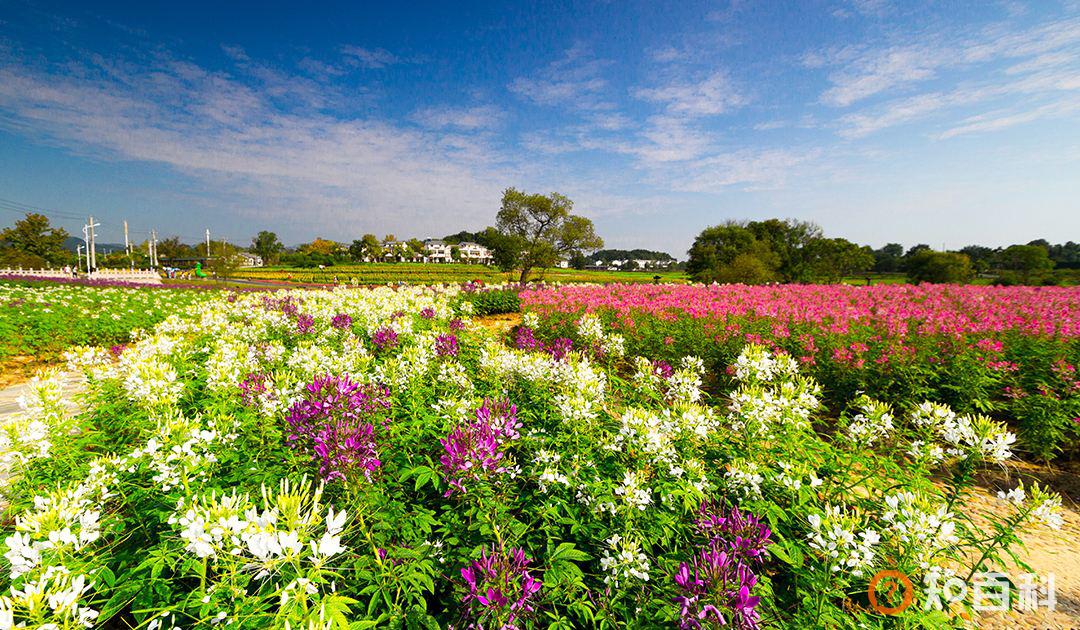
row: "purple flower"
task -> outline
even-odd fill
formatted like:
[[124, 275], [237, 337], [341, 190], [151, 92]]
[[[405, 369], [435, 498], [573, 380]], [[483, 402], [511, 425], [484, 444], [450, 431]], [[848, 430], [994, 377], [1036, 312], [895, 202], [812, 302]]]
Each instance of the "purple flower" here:
[[532, 576], [529, 570], [530, 559], [526, 558], [524, 549], [514, 548], [507, 552], [493, 548], [483, 550], [480, 559], [461, 569], [461, 574], [468, 590], [463, 599], [470, 621], [469, 628], [498, 628], [506, 630], [518, 628], [519, 618], [535, 610], [532, 601], [542, 587], [542, 582]]
[[496, 402], [486, 399], [481, 407], [476, 410], [475, 420], [455, 429], [444, 439], [440, 440], [445, 452], [440, 459], [446, 479], [450, 487], [444, 496], [451, 496], [455, 491], [466, 493], [466, 482], [492, 478], [507, 472], [512, 464], [508, 459], [505, 450], [507, 443], [520, 437], [518, 430], [522, 425], [516, 416], [516, 407], [506, 401]]
[[117, 344], [110, 347], [109, 351], [111, 355], [115, 358], [119, 358], [127, 348], [126, 344]]
[[674, 371], [673, 367], [668, 362], [661, 360], [656, 360], [652, 362], [653, 373], [657, 376], [664, 380], [668, 379], [673, 375]]
[[305, 397], [290, 408], [287, 419], [291, 430], [286, 441], [295, 449], [311, 453], [312, 459], [320, 463], [320, 474], [327, 480], [344, 479], [354, 472], [360, 472], [370, 481], [371, 475], [381, 464], [377, 452], [373, 420], [385, 419], [390, 406], [389, 391], [384, 387], [354, 383], [348, 376], [335, 377], [329, 375], [315, 380], [305, 388]]
[[380, 350], [387, 350], [392, 349], [398, 345], [398, 334], [391, 327], [381, 327], [374, 332], [371, 339], [373, 344]]
[[696, 528], [708, 540], [689, 563], [683, 562], [673, 578], [681, 593], [673, 600], [680, 605], [680, 628], [700, 628], [704, 625], [730, 625], [736, 628], [753, 630], [758, 627], [759, 618], [756, 607], [761, 598], [750, 594], [758, 581], [752, 566], [763, 562], [772, 531], [753, 514], [740, 512], [736, 506], [726, 513], [716, 502], [706, 502], [700, 507]]
[[465, 325], [464, 321], [458, 318], [453, 318], [455, 319], [450, 320], [448, 325], [450, 330], [455, 331], [460, 331], [465, 329]]
[[435, 310], [430, 307], [426, 307], [420, 311], [420, 316], [425, 319], [433, 319], [435, 316]]
[[455, 334], [443, 334], [437, 336], [435, 340], [435, 349], [437, 356], [444, 357], [456, 357], [458, 354], [458, 340]]
[[543, 349], [543, 343], [535, 338], [534, 332], [532, 328], [525, 326], [518, 326], [514, 333], [514, 344], [517, 349], [524, 350], [538, 350]]
[[572, 340], [564, 337], [556, 338], [547, 349], [552, 358], [558, 361], [564, 359], [573, 346]]
[[267, 375], [262, 373], [253, 372], [248, 374], [239, 385], [241, 395], [241, 399], [244, 405], [249, 406], [255, 405], [258, 401], [259, 396], [267, 391], [266, 383], [268, 379]]
[[334, 316], [331, 321], [331, 327], [342, 330], [346, 330], [350, 328], [352, 324], [352, 320], [351, 316], [342, 313]]
[[315, 320], [313, 316], [306, 314], [301, 314], [297, 316], [297, 333], [302, 335], [310, 332], [314, 328]]
[[767, 548], [771, 543], [771, 529], [753, 514], [740, 511], [737, 506], [726, 513], [718, 503], [708, 501], [701, 505], [696, 526], [699, 533], [707, 539], [710, 547], [724, 549], [742, 561], [760, 564], [765, 558]]

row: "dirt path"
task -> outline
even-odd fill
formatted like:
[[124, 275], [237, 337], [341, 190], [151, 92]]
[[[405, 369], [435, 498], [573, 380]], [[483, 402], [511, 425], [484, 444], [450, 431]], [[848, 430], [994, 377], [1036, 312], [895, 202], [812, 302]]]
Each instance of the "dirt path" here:
[[520, 324], [522, 320], [522, 314], [519, 312], [502, 314], [474, 317], [473, 316], [472, 321], [490, 330], [499, 334], [505, 333], [514, 327]]

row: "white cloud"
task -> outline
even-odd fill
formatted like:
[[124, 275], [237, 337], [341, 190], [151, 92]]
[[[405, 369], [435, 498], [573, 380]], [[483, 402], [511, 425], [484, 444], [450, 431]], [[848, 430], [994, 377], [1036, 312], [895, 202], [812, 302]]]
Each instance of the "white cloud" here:
[[447, 128], [454, 128], [468, 131], [473, 130], [487, 129], [499, 126], [505, 117], [505, 112], [495, 106], [485, 105], [470, 107], [431, 107], [418, 110], [409, 117], [423, 126], [436, 129]]
[[308, 228], [386, 229], [422, 233], [452, 224], [477, 227], [490, 220], [506, 176], [500, 172], [492, 152], [479, 141], [456, 134], [410, 129], [382, 120], [342, 119], [303, 108], [284, 108], [276, 104], [277, 96], [291, 93], [252, 88], [237, 77], [170, 60], [118, 76], [103, 76], [88, 66], [34, 67], [18, 64], [0, 65], [0, 106], [10, 127], [86, 155], [161, 163], [196, 178], [215, 191], [231, 211], [267, 219], [310, 221]]
[[882, 47], [870, 46], [850, 46], [822, 51], [812, 51], [803, 56], [803, 65], [810, 68], [833, 68], [828, 77], [832, 85], [820, 96], [823, 103], [838, 107], [846, 107], [873, 96], [909, 87], [942, 76], [943, 72], [1012, 59], [1027, 59], [1011, 68], [1011, 72], [1024, 72], [1053, 63], [1060, 63], [1063, 55], [1069, 55], [1075, 63], [1077, 57], [1076, 44], [1080, 42], [1080, 17], [1052, 21], [1020, 31], [999, 24], [974, 33], [937, 32], [915, 34], [906, 41]]
[[719, 69], [698, 82], [686, 82], [676, 81], [664, 86], [638, 89], [634, 93], [637, 98], [664, 105], [669, 112], [691, 116], [700, 116], [720, 114], [746, 104], [749, 100], [736, 89], [726, 72]]
[[607, 88], [609, 83], [602, 73], [612, 62], [593, 57], [586, 46], [579, 44], [567, 50], [563, 57], [549, 64], [532, 76], [515, 78], [507, 88], [511, 91], [540, 105], [565, 105], [573, 108], [589, 110], [610, 109], [612, 105], [600, 97]]
[[341, 52], [346, 58], [348, 63], [367, 69], [379, 69], [398, 64], [404, 61], [397, 56], [384, 49], [380, 48], [371, 49], [352, 45], [346, 45], [341, 48]]

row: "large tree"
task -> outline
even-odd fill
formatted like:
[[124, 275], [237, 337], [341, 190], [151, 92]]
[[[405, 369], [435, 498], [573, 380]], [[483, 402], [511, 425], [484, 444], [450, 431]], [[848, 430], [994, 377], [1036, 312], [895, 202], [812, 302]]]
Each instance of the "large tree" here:
[[707, 228], [700, 233], [689, 250], [686, 271], [696, 280], [702, 282], [737, 282], [749, 284], [757, 284], [775, 281], [781, 278], [779, 271], [780, 261], [767, 242], [758, 239], [746, 224], [734, 221]]
[[759, 242], [766, 244], [777, 258], [778, 264], [777, 270], [785, 282], [802, 282], [810, 280], [814, 272], [811, 253], [809, 248], [810, 244], [823, 238], [822, 229], [814, 223], [795, 220], [768, 219], [764, 221], [752, 221], [746, 226]]
[[506, 238], [499, 239], [499, 246], [508, 249], [503, 258], [516, 258], [516, 264], [521, 269], [520, 282], [526, 282], [532, 269], [553, 267], [561, 257], [569, 257], [578, 252], [592, 251], [603, 247], [603, 241], [595, 232], [591, 219], [572, 214], [573, 203], [568, 197], [554, 192], [549, 195], [525, 193], [509, 187], [504, 193], [501, 208], [497, 215], [496, 230]]
[[819, 238], [809, 243], [807, 247], [807, 257], [810, 261], [814, 280], [832, 283], [840, 282], [844, 277], [869, 270], [874, 264], [875, 260], [873, 252], [868, 246], [860, 246], [842, 238]]
[[255, 253], [262, 258], [265, 264], [273, 264], [277, 262], [281, 253], [284, 249], [283, 245], [279, 240], [277, 235], [273, 232], [264, 230], [259, 232], [252, 240], [252, 248]]
[[1039, 278], [1054, 268], [1054, 262], [1050, 259], [1047, 246], [1038, 243], [1026, 245], [1013, 245], [1005, 249], [1001, 256], [1001, 261], [1003, 268], [1018, 272], [1023, 282], [1028, 285], [1033, 279]]
[[966, 255], [953, 252], [937, 252], [928, 248], [917, 251], [908, 258], [906, 265], [906, 269], [910, 280], [917, 283], [925, 282], [932, 283], [964, 283], [970, 281], [974, 274], [970, 258]]
[[17, 221], [13, 227], [7, 228], [0, 232], [0, 258], [11, 261], [16, 261], [18, 265], [41, 267], [52, 264], [65, 263], [71, 256], [64, 248], [64, 242], [69, 236], [65, 229], [51, 227], [48, 217], [35, 213], [27, 213], [24, 218]]

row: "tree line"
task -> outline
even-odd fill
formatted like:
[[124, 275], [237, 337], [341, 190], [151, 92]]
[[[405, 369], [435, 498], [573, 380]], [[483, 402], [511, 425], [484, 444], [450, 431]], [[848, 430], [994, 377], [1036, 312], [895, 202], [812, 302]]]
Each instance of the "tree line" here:
[[759, 284], [775, 282], [795, 283], [838, 282], [847, 277], [870, 274], [905, 274], [912, 282], [956, 283], [972, 281], [978, 274], [992, 275], [997, 284], [1055, 284], [1076, 282], [1080, 273], [1080, 245], [1071, 241], [1061, 245], [1053, 245], [1044, 240], [995, 248], [971, 245], [956, 251], [935, 251], [927, 244], [919, 244], [907, 249], [895, 242], [876, 249], [840, 238], [827, 238], [817, 224], [795, 220], [769, 219], [762, 221], [731, 221], [704, 229], [690, 247], [686, 270], [693, 279], [704, 282]]

